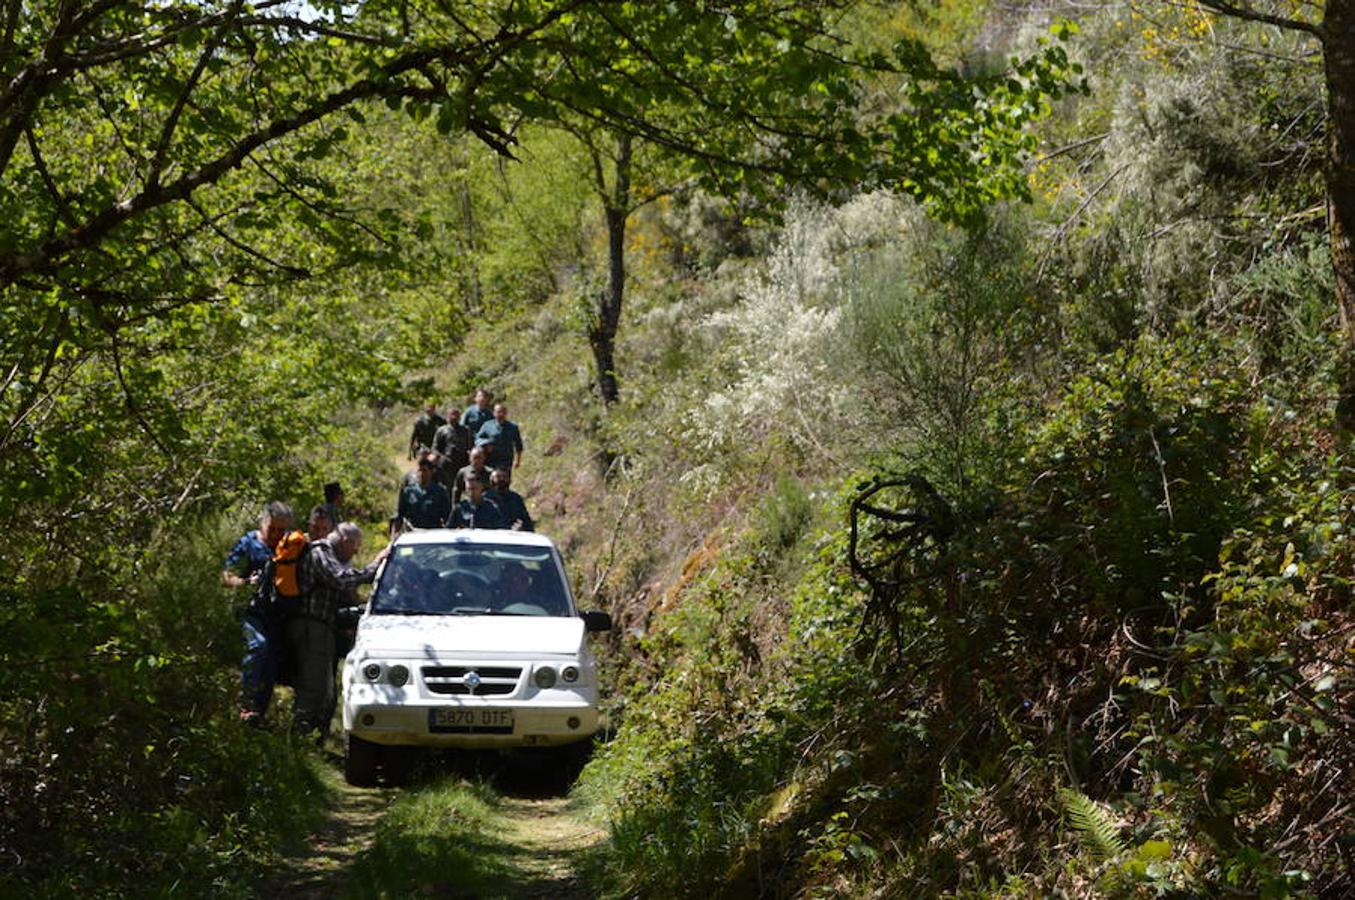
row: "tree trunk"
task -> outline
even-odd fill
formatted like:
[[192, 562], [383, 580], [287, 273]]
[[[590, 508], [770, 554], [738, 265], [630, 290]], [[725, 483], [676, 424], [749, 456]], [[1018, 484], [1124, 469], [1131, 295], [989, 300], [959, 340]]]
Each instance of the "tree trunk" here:
[[[472, 197], [467, 178], [463, 179], [460, 188], [460, 197], [465, 234], [464, 239], [467, 263], [467, 280], [466, 291], [471, 311], [478, 315], [482, 310], [482, 290], [478, 267], [478, 242]], [[469, 160], [464, 165], [469, 172]]]
[[1344, 353], [1335, 423], [1342, 430], [1355, 432], [1355, 0], [1328, 0], [1322, 27], [1322, 37], [1328, 107], [1328, 163], [1326, 176], [1330, 245], [1336, 285], [1336, 295], [1342, 331]]
[[631, 137], [623, 134], [618, 137], [615, 176], [610, 192], [604, 196], [604, 208], [608, 239], [608, 284], [600, 295], [595, 320], [590, 329], [589, 338], [596, 364], [599, 394], [606, 406], [611, 406], [620, 398], [615, 362], [615, 340], [622, 313], [625, 285], [625, 235], [630, 209], [630, 179]]

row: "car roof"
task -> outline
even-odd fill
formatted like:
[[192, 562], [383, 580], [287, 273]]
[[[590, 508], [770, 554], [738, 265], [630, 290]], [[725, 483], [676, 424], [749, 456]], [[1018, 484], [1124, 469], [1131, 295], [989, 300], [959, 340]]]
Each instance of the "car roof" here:
[[439, 528], [408, 531], [398, 536], [395, 545], [400, 546], [432, 544], [488, 544], [517, 546], [554, 548], [554, 544], [548, 537], [532, 532], [518, 531], [507, 529], [454, 529]]

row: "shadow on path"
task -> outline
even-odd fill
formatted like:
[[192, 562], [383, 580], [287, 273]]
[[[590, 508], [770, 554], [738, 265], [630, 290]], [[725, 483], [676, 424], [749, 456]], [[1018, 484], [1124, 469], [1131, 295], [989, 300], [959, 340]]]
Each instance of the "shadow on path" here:
[[[414, 780], [404, 789], [363, 789], [337, 785], [336, 806], [326, 823], [306, 839], [304, 847], [284, 858], [280, 870], [261, 884], [258, 896], [322, 900], [379, 895], [445, 898], [555, 898], [559, 900], [586, 900], [595, 896], [579, 875], [579, 859], [605, 837], [603, 831], [573, 813], [557, 770], [535, 757], [501, 758], [488, 754], [428, 754], [417, 766]], [[492, 797], [492, 817], [482, 828], [469, 832], [449, 804], [446, 829], [407, 834], [396, 829], [377, 829], [392, 803], [426, 795], [440, 805], [437, 791], [446, 789], [447, 774], [464, 780], [465, 789]], [[372, 884], [372, 876], [397, 861], [400, 883]], [[383, 864], [365, 865], [373, 854], [383, 858]]]

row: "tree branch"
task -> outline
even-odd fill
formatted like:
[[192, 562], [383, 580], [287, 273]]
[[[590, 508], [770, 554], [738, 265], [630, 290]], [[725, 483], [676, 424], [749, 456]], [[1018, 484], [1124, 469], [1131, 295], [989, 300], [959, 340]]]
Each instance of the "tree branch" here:
[[1223, 0], [1199, 0], [1201, 5], [1220, 14], [1235, 18], [1266, 24], [1285, 29], [1308, 33], [1320, 39], [1323, 35], [1320, 26], [1299, 20], [1259, 12], [1247, 7], [1240, 7]]
[[224, 40], [232, 20], [242, 9], [244, 0], [235, 0], [222, 22], [215, 30], [211, 39], [204, 48], [162, 126], [160, 139], [145, 180], [146, 186], [158, 186], [173, 135], [182, 112], [208, 63]]
[[24, 133], [31, 157], [41, 180], [51, 196], [57, 211], [57, 216], [60, 220], [64, 220], [68, 226], [75, 226], [77, 221], [64, 196], [53, 179], [45, 163], [32, 128], [24, 128]]

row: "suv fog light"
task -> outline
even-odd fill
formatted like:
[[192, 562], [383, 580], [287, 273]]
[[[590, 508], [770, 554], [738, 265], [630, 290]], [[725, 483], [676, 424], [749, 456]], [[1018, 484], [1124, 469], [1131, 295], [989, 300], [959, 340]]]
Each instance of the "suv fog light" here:
[[363, 669], [363, 674], [366, 679], [372, 682], [376, 682], [381, 677], [382, 668], [380, 664], [376, 663], [369, 663]]
[[562, 669], [561, 674], [562, 680], [567, 683], [573, 683], [578, 680], [579, 674], [577, 667], [573, 666], [567, 666]]
[[372, 727], [375, 723], [375, 719], [374, 715], [370, 713], [366, 713], [361, 718], [362, 724], [367, 727]]
[[388, 680], [393, 686], [400, 687], [406, 684], [409, 679], [409, 670], [404, 665], [393, 665], [388, 672]]
[[541, 666], [535, 672], [533, 678], [537, 687], [543, 689], [550, 689], [556, 682], [556, 672], [552, 667], [546, 666]]
[[567, 719], [567, 726], [572, 730], [577, 730], [580, 726], [581, 722], [579, 718], [574, 716], [572, 716]]

